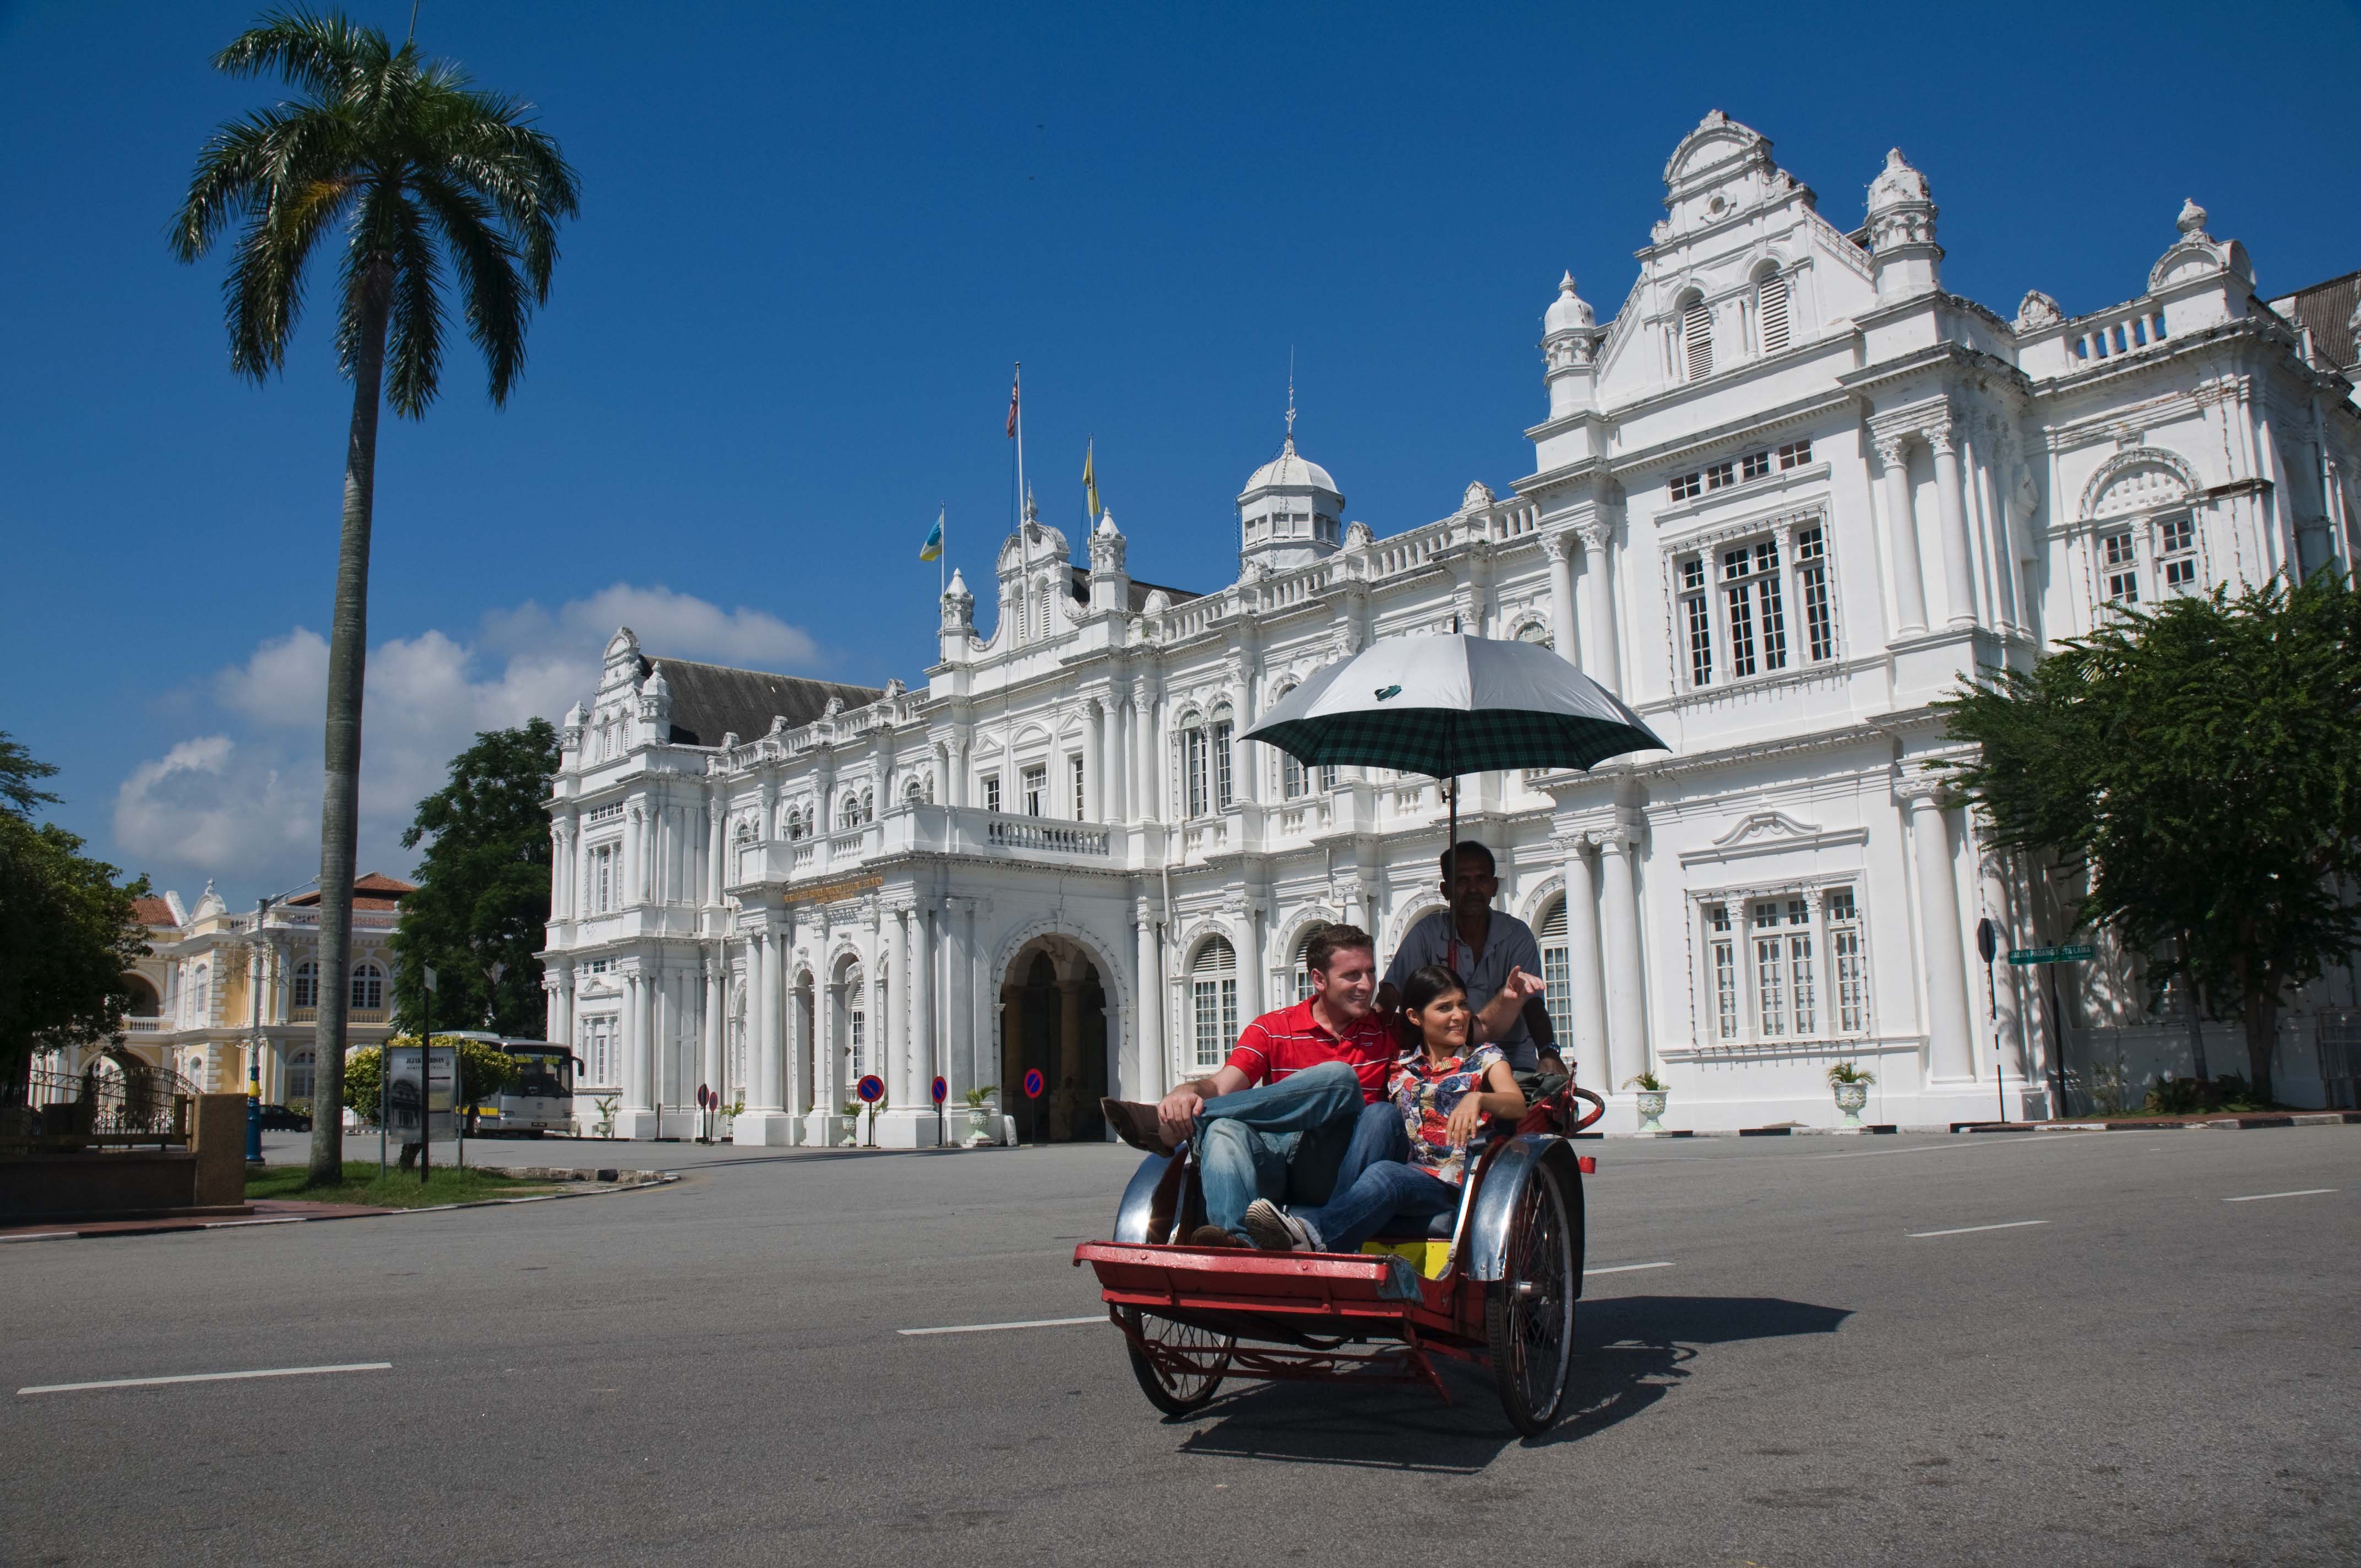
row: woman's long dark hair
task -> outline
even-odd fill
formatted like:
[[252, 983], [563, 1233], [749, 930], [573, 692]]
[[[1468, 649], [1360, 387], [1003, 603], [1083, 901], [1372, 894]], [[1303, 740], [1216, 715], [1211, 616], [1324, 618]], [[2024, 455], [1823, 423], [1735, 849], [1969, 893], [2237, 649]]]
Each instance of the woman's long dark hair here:
[[1405, 1010], [1422, 1011], [1441, 996], [1454, 991], [1466, 992], [1466, 983], [1454, 969], [1435, 962], [1418, 969], [1405, 980], [1401, 994], [1401, 1003]]

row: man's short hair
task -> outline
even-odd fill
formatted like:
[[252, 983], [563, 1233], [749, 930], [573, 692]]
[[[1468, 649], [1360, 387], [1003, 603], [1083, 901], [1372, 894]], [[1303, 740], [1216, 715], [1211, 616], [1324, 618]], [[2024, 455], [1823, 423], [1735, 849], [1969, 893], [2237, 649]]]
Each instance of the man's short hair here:
[[1459, 861], [1464, 863], [1472, 858], [1482, 860], [1487, 875], [1497, 875], [1497, 862], [1493, 854], [1483, 842], [1470, 839], [1462, 841], [1455, 846], [1455, 850], [1446, 850], [1439, 861], [1441, 871], [1446, 878], [1454, 875], [1453, 864], [1455, 852]]
[[1357, 927], [1345, 924], [1332, 924], [1320, 928], [1309, 940], [1305, 948], [1306, 966], [1309, 970], [1324, 973], [1330, 970], [1334, 954], [1344, 950], [1359, 949], [1369, 951], [1374, 959], [1374, 940], [1368, 934]]

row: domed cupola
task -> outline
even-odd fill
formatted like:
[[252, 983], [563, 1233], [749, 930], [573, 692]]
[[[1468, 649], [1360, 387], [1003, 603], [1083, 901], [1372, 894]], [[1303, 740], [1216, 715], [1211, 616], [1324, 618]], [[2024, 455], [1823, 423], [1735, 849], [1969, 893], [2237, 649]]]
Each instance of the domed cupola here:
[[1344, 498], [1326, 469], [1298, 454], [1292, 436], [1295, 413], [1290, 394], [1286, 436], [1278, 457], [1256, 469], [1237, 499], [1242, 540], [1241, 579], [1256, 576], [1257, 568], [1278, 572], [1310, 564], [1334, 553], [1341, 546]]

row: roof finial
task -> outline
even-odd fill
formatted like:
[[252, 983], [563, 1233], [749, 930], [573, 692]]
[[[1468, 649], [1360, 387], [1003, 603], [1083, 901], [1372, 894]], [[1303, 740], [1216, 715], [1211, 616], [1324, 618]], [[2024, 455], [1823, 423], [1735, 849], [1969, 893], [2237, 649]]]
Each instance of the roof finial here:
[[1288, 387], [1288, 405], [1286, 416], [1286, 432], [1284, 450], [1290, 454], [1294, 451], [1292, 441], [1292, 431], [1296, 417], [1293, 368], [1294, 361], [1294, 347], [1290, 345]]

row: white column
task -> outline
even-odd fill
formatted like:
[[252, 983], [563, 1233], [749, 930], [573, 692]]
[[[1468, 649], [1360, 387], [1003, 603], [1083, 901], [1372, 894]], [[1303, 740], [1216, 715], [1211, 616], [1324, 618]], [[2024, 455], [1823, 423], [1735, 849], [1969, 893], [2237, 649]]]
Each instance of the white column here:
[[1085, 702], [1085, 722], [1082, 750], [1084, 759], [1082, 799], [1077, 803], [1077, 816], [1086, 822], [1104, 821], [1103, 804], [1105, 795], [1107, 721], [1105, 703], [1093, 697]]
[[1136, 699], [1135, 728], [1134, 820], [1147, 822], [1160, 820], [1166, 783], [1157, 764], [1159, 728], [1153, 700], [1143, 696]]
[[1130, 706], [1127, 696], [1110, 701], [1107, 742], [1107, 788], [1104, 820], [1110, 824], [1120, 824], [1128, 820], [1129, 760], [1131, 746], [1129, 739]]
[[653, 1000], [656, 974], [644, 969], [631, 977], [631, 1076], [629, 1109], [645, 1113], [654, 1105], [654, 1028]]
[[[2017, 972], [2005, 963], [2005, 953], [2014, 945], [2010, 893], [1998, 858], [1986, 853], [1982, 859], [1979, 880], [1981, 916], [1994, 922], [1998, 954], [1990, 977], [1971, 976], [1971, 1007], [1981, 1015], [1986, 1043], [2003, 1080], [2022, 1082], [2026, 1076], [2026, 1040], [2020, 1028], [2017, 996], [2014, 981]], [[1974, 995], [1974, 981], [1985, 980], [1985, 995]]]
[[1590, 640], [1582, 666], [1593, 679], [1612, 691], [1621, 690], [1610, 529], [1604, 523], [1584, 524], [1579, 532], [1585, 546], [1585, 569], [1579, 583], [1582, 593], [1580, 620]]
[[988, 1010], [998, 1007], [998, 983], [986, 986], [983, 970], [986, 961], [978, 946], [979, 899], [965, 899], [960, 916], [964, 957], [961, 982], [965, 988], [967, 1000], [962, 1007], [971, 1055], [971, 1084], [996, 1084], [999, 1080], [998, 1064], [987, 1060], [993, 1046]]
[[1580, 667], [1582, 661], [1577, 641], [1575, 600], [1576, 595], [1573, 562], [1576, 542], [1568, 533], [1563, 532], [1543, 535], [1543, 543], [1549, 564], [1552, 636], [1556, 650], [1567, 662]]
[[1614, 1086], [1652, 1066], [1647, 1036], [1637, 888], [1636, 831], [1627, 827], [1605, 830], [1597, 835], [1601, 850], [1600, 873], [1604, 881], [1606, 972], [1604, 988], [1608, 1001], [1608, 1067]]
[[912, 1055], [917, 1084], [917, 1103], [930, 1104], [931, 1080], [943, 1071], [938, 1048], [935, 1010], [935, 971], [939, 960], [935, 924], [939, 913], [923, 902], [911, 912], [916, 950], [911, 969], [912, 1029]]
[[914, 1080], [908, 1049], [907, 1003], [910, 987], [907, 932], [904, 911], [893, 908], [883, 913], [881, 926], [880, 977], [885, 983], [872, 1010], [882, 1014], [877, 1021], [877, 1034], [884, 1069], [880, 1075], [887, 1084], [894, 1105], [914, 1109], [922, 1098]]
[[567, 919], [573, 907], [573, 899], [571, 844], [574, 835], [574, 826], [569, 815], [561, 815], [552, 825], [551, 834], [553, 855], [551, 873], [551, 904], [553, 919]]
[[622, 842], [621, 864], [615, 868], [618, 883], [616, 902], [619, 907], [627, 907], [640, 901], [644, 895], [640, 871], [642, 840], [643, 837], [643, 813], [639, 804], [635, 802], [626, 807]]
[[718, 787], [708, 803], [708, 861], [704, 902], [709, 905], [719, 906], [723, 901], [725, 843], [725, 804]]
[[782, 1109], [781, 1007], [782, 957], [778, 934], [767, 931], [755, 934], [749, 940], [750, 979], [756, 1001], [752, 1027], [754, 1060], [752, 1075], [756, 1085], [756, 1108], [774, 1112]]
[[929, 799], [947, 806], [955, 804], [950, 789], [947, 742], [937, 739], [928, 748], [929, 784]]
[[589, 914], [586, 895], [588, 852], [587, 834], [577, 828], [570, 847], [569, 899], [567, 910], [571, 917], [578, 919]]
[[709, 950], [703, 963], [703, 1026], [704, 1069], [701, 1080], [718, 1096], [724, 1090], [724, 1025], [726, 951], [718, 942]]
[[1976, 625], [1975, 594], [1961, 466], [1950, 424], [1945, 424], [1930, 430], [1928, 437], [1933, 452], [1950, 625], [1957, 627]]
[[1965, 957], [1949, 828], [1940, 788], [1930, 781], [1908, 780], [1903, 797], [1909, 814], [1917, 872], [1922, 947], [1920, 955], [1927, 980], [1930, 1076], [1935, 1082], [1960, 1082], [1973, 1079], [1971, 1036], [1968, 1015], [1964, 968]]
[[1608, 1053], [1606, 998], [1600, 954], [1596, 880], [1587, 836], [1576, 835], [1563, 844], [1569, 965], [1570, 1022], [1572, 1036], [1566, 1054], [1577, 1083], [1603, 1095], [1617, 1088]]
[[1260, 905], [1249, 900], [1240, 921], [1243, 943], [1238, 958], [1241, 968], [1241, 1025], [1266, 1012], [1262, 924]]
[[1115, 1089], [1116, 1097], [1155, 1102], [1166, 1093], [1159, 944], [1151, 904], [1143, 898], [1136, 903], [1137, 969], [1132, 1014], [1135, 1048], [1131, 1079]]
[[1912, 488], [1907, 471], [1905, 443], [1899, 438], [1884, 438], [1875, 444], [1883, 467], [1888, 527], [1892, 548], [1899, 634], [1911, 635], [1926, 630], [1925, 596]]

